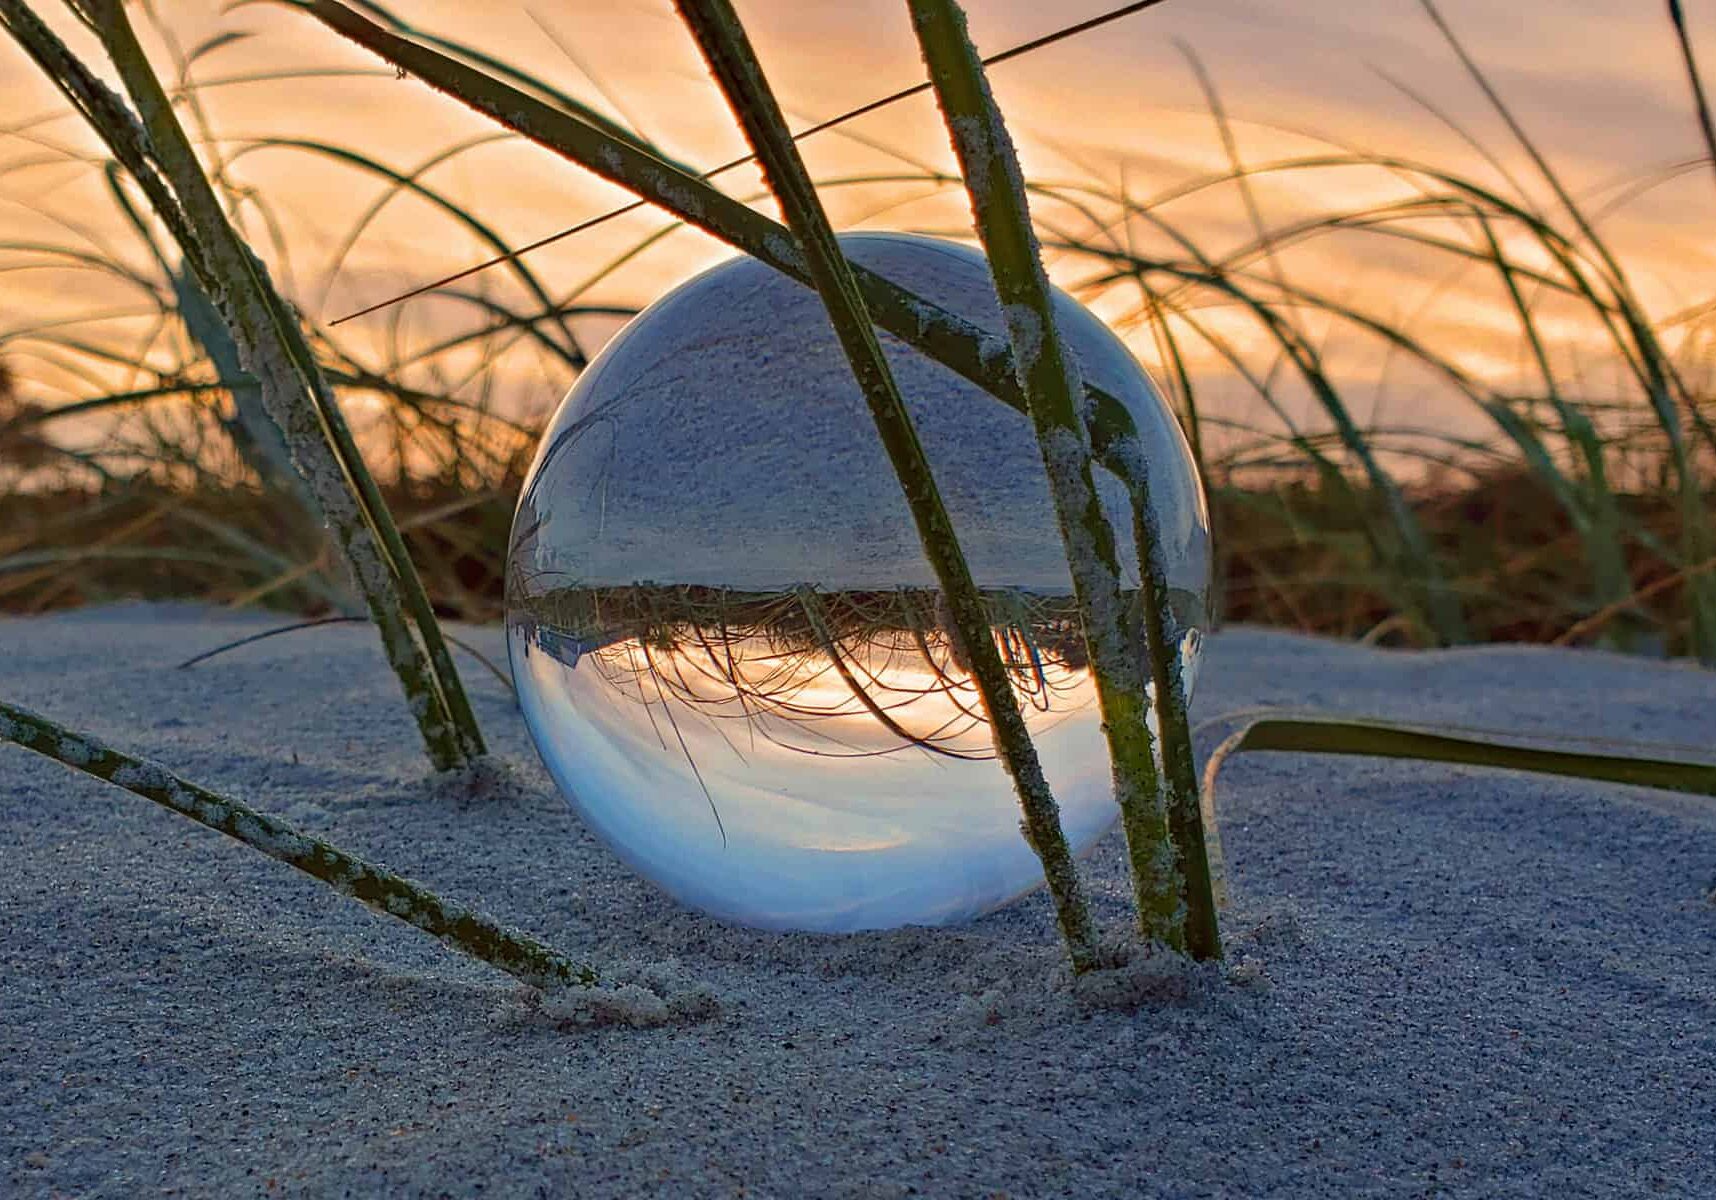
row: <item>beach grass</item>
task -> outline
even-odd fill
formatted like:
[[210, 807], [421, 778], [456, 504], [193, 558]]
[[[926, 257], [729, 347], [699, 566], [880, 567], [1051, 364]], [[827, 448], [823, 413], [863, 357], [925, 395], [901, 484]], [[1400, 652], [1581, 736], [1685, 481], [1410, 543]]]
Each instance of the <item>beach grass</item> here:
[[[1119, 328], [1145, 330], [1204, 473], [1217, 530], [1218, 586], [1224, 617], [1416, 644], [1496, 640], [1588, 642], [1650, 653], [1700, 654], [1705, 590], [1711, 586], [1708, 382], [1699, 354], [1716, 302], [1697, 301], [1669, 314], [1644, 312], [1618, 251], [1584, 235], [1571, 213], [1544, 212], [1523, 189], [1485, 183], [1481, 173], [1359, 148], [1240, 164], [1149, 193], [1099, 180], [1031, 182], [1036, 228], [1059, 278], [1090, 303], [1135, 297]], [[310, 528], [294, 528], [282, 481], [242, 447], [247, 393], [224, 382], [197, 303], [149, 220], [137, 222], [153, 271], [77, 237], [6, 245], [7, 265], [78, 272], [111, 298], [80, 321], [17, 325], [0, 342], [0, 477], [14, 516], [0, 545], [0, 608], [29, 612], [111, 595], [194, 595], [318, 613], [354, 603], [342, 566]], [[508, 287], [489, 288], [482, 275], [443, 286], [433, 302], [469, 316], [448, 335], [374, 354], [322, 316], [306, 328], [326, 380], [363, 417], [355, 435], [401, 522], [436, 612], [476, 619], [493, 616], [501, 600], [500, 548], [488, 534], [515, 497], [539, 416], [521, 415], [498, 393], [507, 372], [528, 361], [569, 383], [587, 357], [588, 323], [623, 318], [629, 308], [585, 300], [627, 262], [610, 263], [556, 292], [481, 212], [435, 184], [430, 173], [483, 144], [473, 137], [410, 169], [338, 141], [272, 138], [225, 145], [222, 163], [262, 153], [309, 155], [387, 185], [337, 237], [343, 260], [384, 208], [411, 196], [507, 258]], [[1461, 365], [1462, 352], [1377, 309], [1336, 297], [1279, 268], [1295, 250], [1334, 240], [1411, 248], [1433, 270], [1471, 265], [1490, 274], [1513, 313], [1538, 386], [1489, 382]], [[1282, 222], [1237, 248], [1205, 249], [1182, 213], [1271, 180], [1332, 178], [1353, 170], [1411, 182], [1413, 197]], [[1352, 417], [1362, 382], [1308, 354], [1294, 327], [1314, 322], [1425, 370], [1447, 406], [1471, 405], [1492, 427], [1487, 437]], [[1211, 356], [1255, 397], [1251, 412], [1208, 411], [1209, 374], [1187, 365]], [[1566, 350], [1568, 324], [1609, 337], [1618, 385]], [[957, 178], [902, 169], [897, 175], [823, 181], [825, 187], [959, 186]], [[141, 343], [108, 333], [101, 318], [117, 310], [149, 315], [154, 335]], [[1296, 397], [1310, 396], [1329, 417], [1319, 428], [1294, 410]], [[1458, 610], [1452, 624], [1430, 611], [1429, 582]], [[277, 277], [293, 279], [290, 246], [270, 246]], [[679, 227], [669, 220], [625, 257], [644, 252]], [[1254, 320], [1262, 345], [1235, 328], [1233, 312]], [[333, 276], [293, 300], [327, 297]], [[224, 145], [219, 130], [198, 129], [204, 145]], [[1145, 248], [1152, 230], [1170, 251]], [[244, 200], [265, 215], [267, 196]]]
[[[1716, 299], [1657, 314], [1645, 306], [1628, 265], [1430, 0], [1422, 7], [1554, 202], [1542, 205], [1479, 140], [1416, 94], [1486, 160], [1483, 172], [1348, 146], [1271, 162], [1243, 162], [1216, 83], [1197, 67], [1227, 166], [1147, 195], [1099, 179], [1026, 181], [1004, 140], [975, 49], [949, 31], [953, 5], [913, 5], [964, 177], [921, 169], [812, 183], [726, 5], [684, 6], [711, 59], [720, 36], [736, 72], [722, 78], [788, 220], [782, 225], [553, 84], [370, 6], [311, 0], [291, 6], [512, 132], [632, 192], [670, 221], [560, 293], [480, 212], [427, 182], [425, 174], [497, 135], [465, 139], [412, 170], [340, 142], [270, 136], [223, 149], [188, 84], [168, 89], [115, 0], [76, 4], [123, 82], [127, 100], [110, 91], [21, 0], [0, 0], [6, 27], [102, 138], [107, 158], [46, 146], [107, 179], [110, 198], [153, 264], [144, 270], [83, 237], [3, 244], [12, 261], [93, 275], [114, 300], [81, 321], [22, 323], [0, 339], [0, 473], [10, 520], [0, 532], [0, 609], [26, 613], [126, 596], [183, 597], [311, 615], [369, 613], [438, 769], [466, 766], [485, 749], [438, 618], [494, 619], [504, 602], [505, 528], [540, 422], [521, 418], [497, 394], [500, 366], [528, 354], [569, 382], [590, 361], [583, 321], [624, 317], [630, 309], [588, 300], [597, 284], [682, 226], [694, 226], [823, 292], [871, 401], [948, 596], [975, 631], [987, 622], [954, 540], [937, 532], [933, 484], [877, 348], [876, 328], [897, 336], [1035, 420], [1078, 584], [1079, 615], [1114, 728], [1143, 734], [1111, 747], [1127, 822], [1144, 931], [1206, 958], [1219, 952], [1183, 698], [1164, 631], [1143, 462], [1126, 411], [1057, 358], [1038, 243], [1082, 300], [1133, 299], [1119, 326], [1146, 326], [1213, 503], [1221, 616], [1425, 647], [1497, 639], [1595, 644], [1716, 663], [1716, 546], [1709, 475], [1716, 463], [1710, 382], [1696, 356], [1716, 316]], [[445, 277], [425, 294], [469, 313], [468, 324], [423, 346], [392, 337], [381, 359], [346, 342], [326, 315], [305, 320], [265, 196], [231, 191], [230, 163], [263, 152], [304, 154], [386, 185], [342, 233], [334, 273], [387, 203], [408, 196], [480, 243], [510, 279], [504, 292], [467, 272]], [[842, 259], [818, 193], [903, 182], [969, 190], [1001, 294], [1020, 314], [1004, 353], [975, 326]], [[1378, 239], [1495, 280], [1536, 381], [1530, 390], [1487, 378], [1411, 322], [1302, 281], [1287, 268], [1292, 250], [1330, 239]], [[1333, 329], [1410, 363], [1488, 424], [1476, 439], [1363, 421], [1319, 331]], [[1406, 184], [1409, 195], [1270, 225], [1254, 199], [1262, 181], [1356, 171]], [[1127, 535], [1140, 551], [1150, 681], [1165, 733], [1159, 781], [1142, 721], [1146, 680], [1126, 653], [1114, 548]], [[1254, 727], [1233, 748], [1453, 756], [1460, 750], [1382, 731], [1285, 729]], [[1069, 858], [1059, 879], [1047, 786], [1025, 806], [1076, 965], [1096, 961]], [[1238, 248], [1207, 247], [1181, 216], [1189, 203], [1238, 197], [1252, 233]], [[1132, 488], [1132, 530], [1084, 525], [1093, 463]], [[1244, 418], [1210, 410], [1192, 359], [1211, 355], [1255, 396]], [[1569, 320], [1606, 338], [1616, 384], [1597, 386], [1555, 340]], [[1678, 4], [1668, 5], [1701, 128], [1711, 140], [1709, 110]], [[101, 331], [115, 311], [153, 322], [140, 344]], [[995, 722], [1017, 783], [1030, 792], [1027, 754]], [[996, 657], [987, 707], [1005, 714], [1006, 670]], [[345, 411], [358, 396], [373, 418], [355, 430]], [[1172, 842], [1173, 867], [1143, 869]], [[1301, 398], [1320, 419], [1311, 427], [1294, 414]], [[1560, 759], [1548, 769], [1610, 768]], [[257, 212], [255, 232], [230, 214]]]

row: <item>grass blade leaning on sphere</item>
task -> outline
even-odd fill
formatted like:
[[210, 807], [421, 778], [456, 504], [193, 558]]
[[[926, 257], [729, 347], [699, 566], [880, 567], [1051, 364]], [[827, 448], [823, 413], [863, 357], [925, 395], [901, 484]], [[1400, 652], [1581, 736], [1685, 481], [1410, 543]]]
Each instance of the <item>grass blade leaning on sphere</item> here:
[[[332, 319], [328, 325], [335, 326], [426, 294], [628, 214], [645, 206], [648, 202], [640, 199], [588, 218], [535, 241]], [[1136, 0], [1015, 45], [982, 60], [985, 66], [998, 65], [1109, 24], [1165, 2], [1161, 0]], [[795, 142], [840, 126], [930, 90], [927, 82], [903, 88], [794, 133]], [[365, 6], [374, 14], [387, 16], [394, 32], [457, 51], [476, 63], [507, 68], [499, 73], [519, 76], [516, 71], [491, 57], [413, 29], [372, 2]], [[564, 108], [582, 114], [593, 114], [592, 123], [604, 128], [615, 128], [613, 122], [560, 92], [554, 95]], [[707, 181], [755, 162], [755, 156], [747, 153], [704, 172], [698, 177]], [[665, 159], [669, 157], [652, 144], [631, 136], [633, 143]], [[552, 38], [563, 54], [569, 49], [559, 38]], [[534, 81], [537, 88], [546, 90], [540, 81]]]
[[679, 0], [678, 8], [740, 122], [795, 237], [808, 275], [823, 301], [910, 508], [922, 548], [940, 583], [987, 715], [996, 750], [1019, 796], [1026, 839], [1041, 861], [1061, 931], [1075, 972], [1099, 965], [1096, 933], [1053, 797], [996, 644], [987, 613], [906, 405], [883, 353], [864, 300], [740, 22], [727, 0]]
[[[812, 283], [789, 229], [702, 181], [453, 58], [398, 36], [335, 0], [294, 0], [292, 4], [411, 75], [555, 153], [640, 196], [677, 217], [808, 286]], [[1020, 412], [1027, 411], [1006, 341], [854, 263], [850, 267], [871, 319], [878, 326]], [[1118, 399], [1087, 383], [1088, 416], [1094, 458], [1140, 495], [1144, 488], [1144, 451], [1129, 412]]]
[[[1158, 533], [1149, 504], [1139, 506], [1136, 526], [1145, 624], [1142, 637], [1124, 599], [1116, 537], [1094, 485], [1089, 432], [1080, 411], [1085, 392], [1079, 366], [1061, 336], [1052, 294], [1038, 249], [1017, 156], [956, 0], [909, 0], [914, 26], [956, 151], [1012, 345], [1013, 357], [1039, 443], [1074, 585], [1110, 757], [1116, 798], [1128, 847], [1140, 934], [1202, 958], [1219, 957], [1220, 948], [1194, 774], [1189, 769], [1191, 750], [1177, 665], [1178, 644], [1165, 627], [1166, 577]], [[1144, 670], [1147, 655], [1158, 693], [1165, 780], [1158, 777], [1152, 736], [1146, 720], [1151, 703]], [[1181, 720], [1169, 721], [1169, 711], [1177, 707]]]

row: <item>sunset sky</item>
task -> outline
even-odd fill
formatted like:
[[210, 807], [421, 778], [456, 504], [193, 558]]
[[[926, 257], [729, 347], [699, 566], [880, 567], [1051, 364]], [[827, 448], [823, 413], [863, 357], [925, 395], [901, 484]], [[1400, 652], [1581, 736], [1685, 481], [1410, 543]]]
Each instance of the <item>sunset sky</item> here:
[[[1225, 166], [1224, 152], [1184, 48], [1199, 54], [1222, 93], [1246, 163], [1350, 147], [1426, 160], [1505, 187], [1493, 167], [1378, 74], [1395, 76], [1469, 127], [1545, 204], [1548, 196], [1414, 0], [1171, 0], [1157, 8], [995, 69], [994, 84], [1033, 177], [1148, 197]], [[383, 185], [376, 177], [261, 138], [303, 138], [335, 143], [408, 171], [466, 139], [485, 139], [422, 176], [517, 245], [627, 199], [618, 191], [489, 125], [293, 12], [250, 5], [227, 13], [201, 0], [158, 0], [164, 23], [185, 50], [228, 30], [249, 33], [202, 56], [189, 70], [232, 180], [265, 196], [290, 262], [250, 211], [249, 232], [308, 314], [320, 322], [486, 255], [477, 239], [419, 200], [394, 199], [362, 233], [335, 276], [332, 256]], [[1702, 152], [1684, 74], [1663, 5], [1642, 0], [1445, 0], [1444, 13], [1578, 195], [1602, 200]], [[540, 75], [635, 127], [681, 160], [704, 168], [743, 152], [742, 140], [669, 5], [648, 0], [544, 5], [398, 1], [396, 14]], [[0, 241], [69, 244], [150, 271], [149, 257], [125, 227], [88, 155], [96, 144], [28, 61], [11, 45], [0, 46], [0, 114], [12, 135], [0, 143]], [[1282, 256], [1288, 278], [1435, 340], [1469, 369], [1492, 379], [1524, 369], [1520, 337], [1492, 281], [1361, 233], [1311, 242]], [[745, 0], [739, 5], [789, 115], [805, 124], [923, 78], [903, 3]], [[50, 268], [41, 254], [9, 245], [0, 255], [0, 350], [34, 395], [52, 404], [89, 394], [93, 382], [23, 331], [52, 320], [86, 338], [161, 352], [135, 294], [91, 272]], [[1708, 297], [1716, 265], [1716, 175], [1691, 165], [1604, 218], [1603, 225], [1658, 317]], [[944, 131], [927, 95], [850, 126], [806, 143], [807, 160], [818, 178], [909, 173], [952, 164]], [[879, 182], [827, 189], [838, 226], [954, 231], [969, 227], [960, 194], [920, 183]], [[1410, 194], [1397, 177], [1370, 168], [1262, 179], [1256, 197], [1273, 225]], [[1426, 385], [1371, 342], [1335, 331], [1326, 349], [1360, 394], [1463, 433], [1482, 428], [1452, 400], [1426, 413], [1413, 403]], [[700, 234], [677, 232], [584, 295], [584, 302], [637, 306], [728, 251]], [[531, 257], [551, 292], [565, 293], [665, 222], [645, 211]], [[973, 34], [986, 54], [1095, 13], [1102, 7], [991, 0], [970, 5]], [[379, 361], [474, 314], [434, 300], [344, 327], [344, 344]], [[1214, 255], [1250, 238], [1238, 191], [1228, 187], [1176, 202], [1161, 210]], [[561, 366], [515, 356], [500, 383], [517, 411], [539, 414], [569, 382]], [[1571, 321], [1556, 332], [1569, 370], [1602, 386], [1602, 351], [1592, 332]], [[1213, 354], [1195, 359], [1211, 398], [1262, 424], [1253, 401]], [[1152, 362], [1150, 333], [1126, 322], [1138, 297], [1116, 287], [1093, 304]], [[1687, 0], [1688, 17], [1707, 71], [1716, 70], [1716, 0]], [[1042, 202], [1038, 218], [1082, 235], [1092, 227], [1070, 210]], [[1236, 314], [1209, 310], [1244, 348], [1257, 349], [1256, 330]], [[1059, 258], [1051, 268], [1064, 286], [1090, 278], [1092, 265]], [[243, 78], [306, 67], [362, 72], [295, 80]], [[51, 17], [90, 62], [99, 58], [92, 42], [56, 10]], [[723, 186], [748, 196], [758, 177], [736, 171]], [[523, 295], [502, 270], [488, 282], [501, 297]], [[592, 346], [614, 327], [599, 319], [580, 327]], [[1168, 244], [1140, 226], [1137, 245], [1161, 251]], [[170, 75], [170, 56], [156, 38], [157, 66]]]

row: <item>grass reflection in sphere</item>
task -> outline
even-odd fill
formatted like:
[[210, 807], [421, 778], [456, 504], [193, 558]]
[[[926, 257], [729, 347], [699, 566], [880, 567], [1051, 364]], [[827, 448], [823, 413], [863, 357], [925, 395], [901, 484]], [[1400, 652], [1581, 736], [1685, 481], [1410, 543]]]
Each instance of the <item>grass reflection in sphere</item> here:
[[[544, 762], [585, 823], [628, 864], [684, 903], [732, 921], [765, 928], [840, 931], [962, 921], [1005, 903], [1041, 883], [1040, 865], [1019, 832], [1019, 809], [903, 496], [825, 313], [813, 291], [749, 259], [713, 267], [657, 302], [625, 328], [584, 372], [546, 430], [514, 520], [508, 567], [509, 652], [526, 720]], [[886, 334], [882, 340], [971, 566], [1075, 853], [1087, 851], [1116, 820], [1106, 750], [1043, 469], [1028, 418]], [[1176, 423], [1141, 368], [1106, 326], [1059, 292], [1063, 329], [1087, 378], [1129, 406], [1150, 456], [1153, 504], [1167, 552], [1172, 622], [1188, 667], [1194, 667], [1209, 575], [1207, 516], [1195, 471]], [[892, 233], [843, 237], [850, 258], [997, 335], [1002, 325], [985, 261], [972, 248]], [[1124, 490], [1101, 469], [1096, 478], [1136, 587]]]

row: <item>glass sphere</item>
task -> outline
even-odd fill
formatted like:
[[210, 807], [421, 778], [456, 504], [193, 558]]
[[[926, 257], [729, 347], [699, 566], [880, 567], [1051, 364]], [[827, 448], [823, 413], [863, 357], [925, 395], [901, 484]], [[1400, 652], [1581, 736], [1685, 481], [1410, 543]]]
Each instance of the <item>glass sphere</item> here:
[[[507, 607], [510, 657], [524, 715], [543, 761], [584, 822], [628, 864], [684, 903], [757, 928], [838, 931], [961, 922], [1040, 885], [1041, 866], [1022, 838], [1016, 792], [995, 755], [983, 709], [894, 472], [816, 293], [743, 257], [719, 265], [670, 292], [630, 323], [585, 370], [549, 425], [523, 490], [509, 546]], [[1106, 749], [1040, 453], [1028, 418], [885, 333], [882, 342], [963, 545], [1075, 853], [1087, 852], [1116, 819]], [[1100, 320], [1057, 291], [1062, 327], [1086, 377], [1129, 406], [1150, 458], [1152, 500], [1169, 567], [1171, 622], [1191, 684], [1209, 579], [1208, 521], [1199, 481], [1177, 423], [1142, 368]], [[860, 234], [840, 239], [851, 259], [999, 336], [1003, 329], [986, 262], [974, 249], [921, 236]], [[1096, 479], [1136, 589], [1136, 567], [1123, 486], [1102, 469]]]

